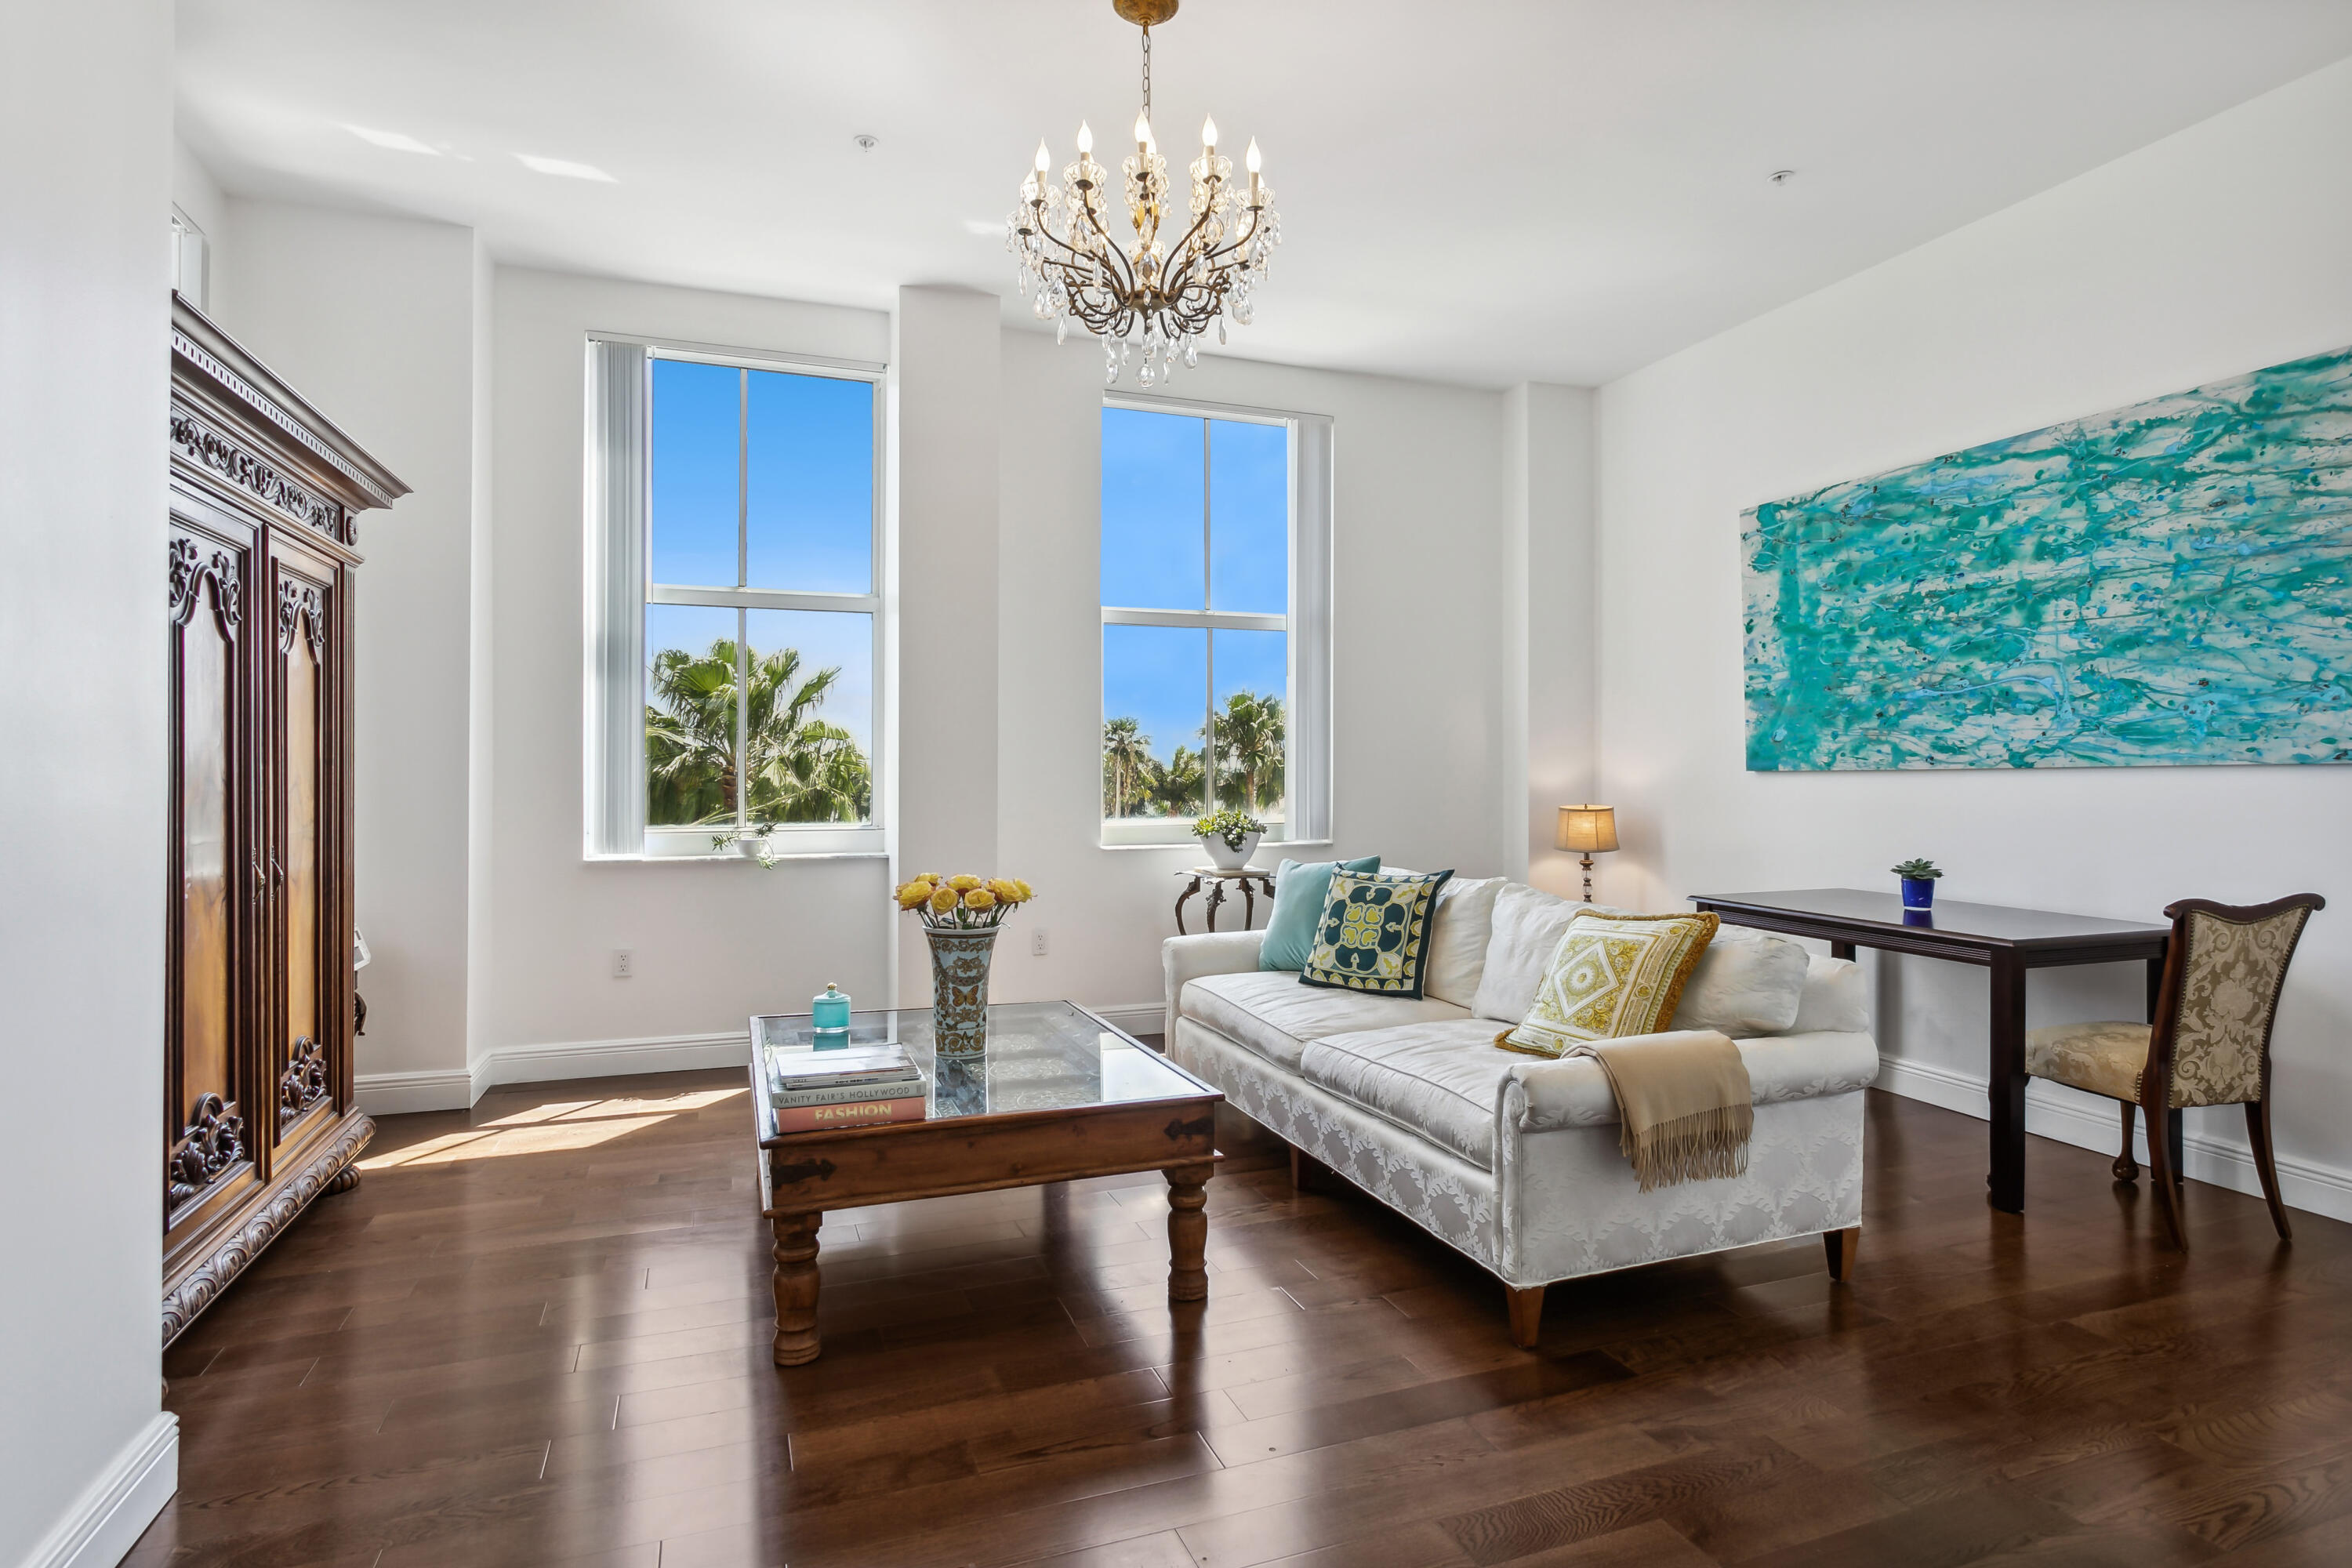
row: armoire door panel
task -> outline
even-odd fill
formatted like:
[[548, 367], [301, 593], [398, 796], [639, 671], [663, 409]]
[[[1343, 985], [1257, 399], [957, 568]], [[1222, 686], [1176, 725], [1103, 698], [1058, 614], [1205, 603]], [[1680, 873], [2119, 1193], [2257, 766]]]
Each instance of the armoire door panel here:
[[172, 911], [170, 972], [173, 1038], [165, 1108], [167, 1213], [184, 1208], [251, 1157], [247, 1041], [239, 1026], [240, 966], [249, 942], [240, 913], [247, 906], [247, 837], [237, 806], [245, 784], [245, 668], [239, 658], [247, 561], [243, 551], [201, 533], [182, 531], [171, 538], [171, 730], [176, 902]]
[[276, 1131], [281, 1138], [290, 1133], [308, 1112], [329, 1099], [332, 1076], [329, 1068], [331, 1030], [325, 998], [336, 989], [325, 969], [329, 961], [347, 962], [345, 945], [330, 936], [323, 871], [326, 859], [329, 685], [326, 664], [332, 588], [307, 580], [278, 563], [276, 754], [271, 768], [278, 783], [278, 831], [275, 837], [272, 874], [282, 935], [282, 1005], [277, 1021], [272, 1063], [277, 1092]]

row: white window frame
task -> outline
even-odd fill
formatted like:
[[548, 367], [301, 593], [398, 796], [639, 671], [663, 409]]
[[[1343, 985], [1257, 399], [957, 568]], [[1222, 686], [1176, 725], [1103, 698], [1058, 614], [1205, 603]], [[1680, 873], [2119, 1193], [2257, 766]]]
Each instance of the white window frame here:
[[[1130, 394], [1105, 394], [1102, 407], [1214, 420], [1284, 426], [1288, 436], [1289, 599], [1286, 615], [1100, 606], [1101, 624], [1286, 632], [1285, 822], [1269, 825], [1264, 843], [1324, 844], [1331, 840], [1331, 577], [1333, 519], [1334, 429], [1330, 416]], [[1190, 823], [1182, 818], [1101, 819], [1099, 842], [1106, 849], [1194, 844]], [[1204, 426], [1203, 546], [1208, 549], [1210, 484]], [[1204, 721], [1216, 706], [1212, 635]], [[1204, 799], [1214, 802], [1213, 770], [1204, 759]], [[1097, 666], [1097, 711], [1101, 669]]]
[[[885, 369], [877, 363], [598, 332], [587, 343], [585, 774], [584, 858], [591, 860], [743, 860], [737, 852], [713, 849], [714, 826], [649, 826], [645, 820], [645, 610], [650, 605], [865, 613], [869, 616], [873, 640], [873, 700], [868, 762], [874, 783], [871, 817], [859, 825], [781, 825], [769, 842], [781, 859], [887, 854], [886, 790], [888, 675], [882, 584], [887, 581]], [[766, 370], [866, 383], [873, 396], [872, 591], [862, 595], [667, 584], [652, 582], [650, 526], [652, 368], [659, 359]], [[744, 548], [749, 476], [739, 471], [739, 552]], [[737, 743], [740, 755], [746, 718], [738, 705]], [[746, 641], [738, 636], [738, 661], [747, 659]]]

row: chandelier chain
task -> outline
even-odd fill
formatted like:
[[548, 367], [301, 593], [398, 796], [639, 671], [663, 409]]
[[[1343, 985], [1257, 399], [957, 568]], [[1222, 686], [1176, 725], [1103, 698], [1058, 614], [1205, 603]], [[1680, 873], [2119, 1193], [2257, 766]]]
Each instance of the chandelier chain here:
[[1141, 89], [1143, 112], [1148, 122], [1151, 108], [1151, 33], [1148, 26], [1141, 28], [1142, 41]]

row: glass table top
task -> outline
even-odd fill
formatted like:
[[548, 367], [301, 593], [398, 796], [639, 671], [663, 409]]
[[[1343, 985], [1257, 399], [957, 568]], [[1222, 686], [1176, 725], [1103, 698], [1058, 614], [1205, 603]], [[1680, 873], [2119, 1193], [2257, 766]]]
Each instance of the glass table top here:
[[779, 1063], [813, 1062], [826, 1049], [895, 1041], [903, 1045], [925, 1081], [928, 1120], [1189, 1098], [1215, 1093], [1152, 1050], [1066, 1002], [992, 1005], [987, 1011], [988, 1045], [980, 1056], [935, 1058], [930, 1016], [929, 1008], [853, 1012], [846, 1041], [836, 1047], [817, 1047], [810, 1014], [761, 1016], [751, 1018], [751, 1037], [762, 1086], [772, 1089]]
[[1899, 893], [1850, 889], [1803, 889], [1691, 895], [1696, 900], [1898, 928], [1929, 928], [1947, 933], [2014, 943], [2056, 942], [2117, 936], [2166, 936], [2168, 924], [1987, 905], [1937, 899], [1932, 910], [1906, 912]]

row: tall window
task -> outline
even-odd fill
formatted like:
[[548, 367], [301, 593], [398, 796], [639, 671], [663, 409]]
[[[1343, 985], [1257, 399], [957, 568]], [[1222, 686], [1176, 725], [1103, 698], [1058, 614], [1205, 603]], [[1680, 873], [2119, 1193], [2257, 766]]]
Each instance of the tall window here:
[[1301, 482], [1309, 470], [1328, 468], [1328, 422], [1275, 415], [1111, 403], [1101, 413], [1101, 600], [1103, 677], [1102, 808], [1107, 843], [1184, 842], [1196, 817], [1228, 807], [1257, 816], [1272, 838], [1321, 837], [1323, 689], [1328, 482]]
[[718, 837], [771, 831], [782, 853], [874, 848], [878, 721], [877, 382], [871, 374], [619, 342], [592, 344], [592, 433], [598, 453], [595, 506], [604, 526], [600, 713], [606, 755], [591, 761], [591, 852], [709, 855]]

